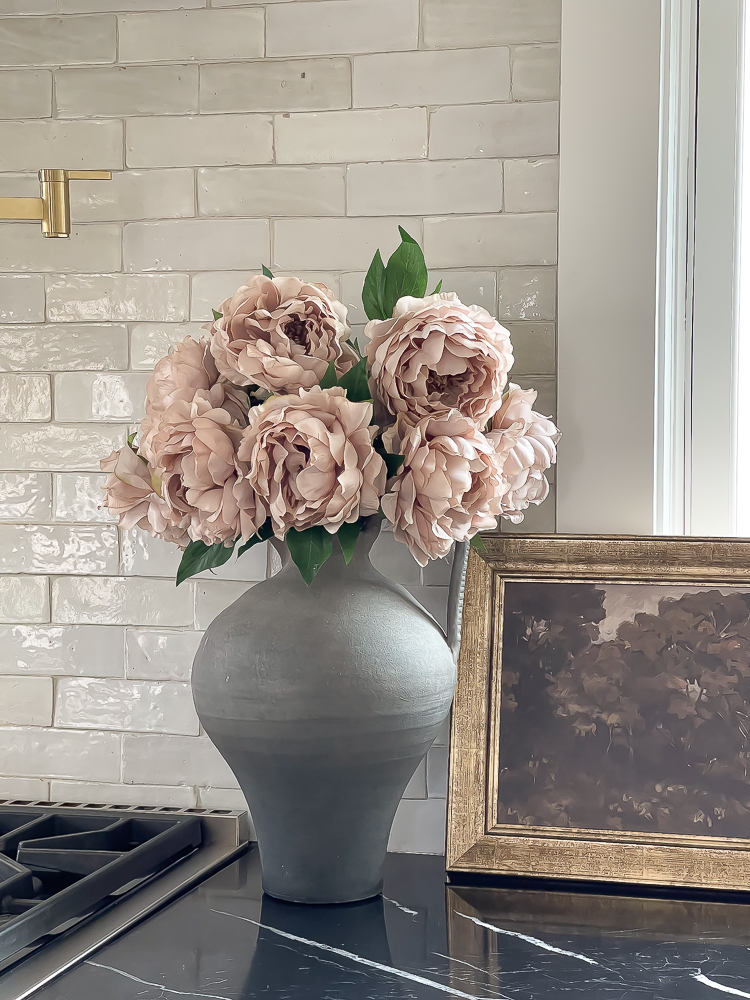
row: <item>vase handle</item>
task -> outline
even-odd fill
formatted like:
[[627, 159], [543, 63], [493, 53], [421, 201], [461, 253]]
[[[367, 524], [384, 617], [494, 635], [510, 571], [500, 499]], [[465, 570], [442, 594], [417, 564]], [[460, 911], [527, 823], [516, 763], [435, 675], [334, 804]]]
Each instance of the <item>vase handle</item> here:
[[455, 659], [457, 662], [460, 648], [463, 605], [468, 558], [470, 549], [470, 542], [457, 542], [455, 546], [449, 586], [447, 613], [447, 641]]

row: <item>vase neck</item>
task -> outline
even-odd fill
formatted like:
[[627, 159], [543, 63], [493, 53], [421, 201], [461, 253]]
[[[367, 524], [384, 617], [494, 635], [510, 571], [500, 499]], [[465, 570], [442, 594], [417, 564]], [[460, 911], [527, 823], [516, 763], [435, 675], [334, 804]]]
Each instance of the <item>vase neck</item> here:
[[[337, 575], [344, 570], [348, 572], [367, 571], [371, 569], [370, 552], [380, 533], [382, 517], [376, 515], [366, 519], [364, 527], [360, 534], [350, 564], [346, 564], [338, 539], [332, 535], [333, 549], [331, 555], [319, 572], [319, 575], [333, 574]], [[286, 542], [273, 536], [269, 541], [280, 557], [282, 564], [282, 571], [286, 570], [298, 572], [292, 561], [288, 546]]]

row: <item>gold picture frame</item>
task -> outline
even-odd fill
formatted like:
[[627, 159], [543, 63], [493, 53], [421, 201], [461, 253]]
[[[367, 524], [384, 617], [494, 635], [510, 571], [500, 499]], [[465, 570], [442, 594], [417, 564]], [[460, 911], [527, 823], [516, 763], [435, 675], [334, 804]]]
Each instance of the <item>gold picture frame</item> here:
[[485, 551], [472, 550], [467, 571], [457, 689], [452, 716], [447, 837], [447, 871], [590, 881], [605, 881], [732, 890], [750, 888], [750, 814], [747, 820], [747, 837], [628, 829], [498, 823], [498, 782], [500, 773], [504, 611], [506, 589], [511, 583], [546, 584], [585, 583], [615, 593], [619, 587], [670, 585], [670, 593], [686, 587], [685, 599], [722, 586], [750, 598], [750, 540], [611, 536], [516, 535], [496, 533], [482, 536]]

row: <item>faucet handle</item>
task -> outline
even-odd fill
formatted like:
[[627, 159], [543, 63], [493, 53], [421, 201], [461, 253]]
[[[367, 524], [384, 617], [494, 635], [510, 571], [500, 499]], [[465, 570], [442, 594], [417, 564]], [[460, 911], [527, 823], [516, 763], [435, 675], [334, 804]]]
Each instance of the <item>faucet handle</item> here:
[[109, 170], [66, 170], [68, 180], [112, 180], [112, 172]]

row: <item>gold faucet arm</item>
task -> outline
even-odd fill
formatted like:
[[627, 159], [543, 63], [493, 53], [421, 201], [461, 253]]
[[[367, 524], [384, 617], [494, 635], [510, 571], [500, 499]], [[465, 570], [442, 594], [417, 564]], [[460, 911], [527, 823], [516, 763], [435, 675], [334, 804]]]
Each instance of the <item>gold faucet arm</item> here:
[[16, 197], [0, 197], [0, 218], [8, 220], [28, 220], [41, 221], [44, 216], [44, 203], [42, 198]]
[[112, 172], [109, 170], [67, 170], [67, 176], [69, 180], [112, 180]]

